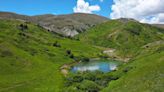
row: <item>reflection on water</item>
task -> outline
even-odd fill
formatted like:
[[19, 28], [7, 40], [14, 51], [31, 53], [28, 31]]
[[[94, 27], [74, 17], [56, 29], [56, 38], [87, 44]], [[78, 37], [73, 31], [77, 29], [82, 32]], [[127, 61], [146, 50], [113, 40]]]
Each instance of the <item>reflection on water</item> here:
[[71, 71], [73, 72], [82, 71], [80, 72], [87, 71], [94, 71], [98, 70], [104, 72], [109, 72], [116, 69], [118, 64], [116, 61], [90, 61], [92, 62], [88, 62], [86, 63], [82, 62], [74, 66], [73, 67]]

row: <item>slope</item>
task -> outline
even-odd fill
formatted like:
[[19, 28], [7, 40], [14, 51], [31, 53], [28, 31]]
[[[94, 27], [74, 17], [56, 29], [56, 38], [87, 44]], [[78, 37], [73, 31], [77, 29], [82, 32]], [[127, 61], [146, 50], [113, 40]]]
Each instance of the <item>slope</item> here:
[[[163, 79], [164, 69], [163, 65], [164, 65], [164, 34], [164, 30], [159, 28], [157, 28], [147, 24], [142, 24], [134, 20], [128, 19], [119, 19], [117, 20], [112, 20], [108, 22], [104, 23], [92, 28], [88, 31], [75, 37], [77, 39], [86, 43], [96, 45], [99, 47], [104, 47], [111, 50], [112, 49], [115, 54], [124, 58], [126, 57], [131, 58], [128, 62], [122, 65], [115, 71], [109, 74], [108, 76], [116, 76], [119, 78], [116, 80], [112, 80], [114, 81], [109, 82], [108, 87], [107, 87], [100, 92], [163, 92], [163, 85], [164, 81]], [[111, 54], [110, 52], [109, 57], [114, 58], [118, 58], [116, 57], [110, 56]]]
[[[64, 81], [64, 77], [61, 73], [60, 71], [60, 67], [64, 64], [72, 62], [75, 60], [78, 60], [83, 57], [97, 57], [100, 53], [101, 50], [90, 45], [77, 41], [72, 40], [65, 38], [63, 38], [59, 36], [46, 31], [40, 27], [36, 26], [35, 24], [23, 22], [15, 20], [8, 20], [0, 19], [0, 92], [22, 92], [22, 90], [25, 92], [59, 92], [59, 90], [63, 87]], [[67, 50], [71, 51], [72, 55], [67, 55]]]
[[86, 43], [104, 47], [106, 48], [110, 48], [115, 50], [115, 53], [123, 58], [132, 58], [140, 54], [141, 49], [140, 48], [145, 45], [149, 43], [157, 41], [164, 40], [164, 36], [163, 34], [164, 30], [159, 28], [157, 28], [147, 24], [142, 24], [136, 21], [132, 20], [128, 20], [126, 21], [121, 19], [119, 20], [112, 20], [108, 22], [103, 23], [92, 28], [88, 31], [75, 37], [76, 39], [80, 39], [82, 41]]
[[120, 72], [122, 72], [126, 73], [117, 80], [110, 83], [109, 83], [108, 87], [101, 91], [104, 92], [163, 92], [164, 88], [163, 87], [164, 81], [163, 77], [164, 71], [164, 61], [164, 49], [161, 50], [163, 51], [159, 51], [155, 53], [147, 55], [147, 56], [137, 59], [126, 65], [123, 68], [116, 72], [116, 73], [121, 74]]

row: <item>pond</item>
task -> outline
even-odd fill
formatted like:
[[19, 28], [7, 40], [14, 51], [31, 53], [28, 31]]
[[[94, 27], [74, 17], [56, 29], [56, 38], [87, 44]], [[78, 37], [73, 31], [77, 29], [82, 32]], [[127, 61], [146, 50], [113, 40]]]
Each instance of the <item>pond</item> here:
[[75, 72], [73, 73], [77, 72], [92, 71], [101, 71], [105, 73], [109, 72], [113, 70], [116, 70], [118, 65], [119, 65], [119, 62], [118, 61], [110, 60], [92, 60], [88, 62], [81, 62], [75, 65], [71, 68], [71, 72]]

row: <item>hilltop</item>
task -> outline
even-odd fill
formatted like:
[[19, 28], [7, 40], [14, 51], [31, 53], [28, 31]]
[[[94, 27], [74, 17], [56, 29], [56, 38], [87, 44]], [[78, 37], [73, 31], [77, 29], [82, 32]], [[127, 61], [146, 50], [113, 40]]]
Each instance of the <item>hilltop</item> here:
[[85, 14], [79, 13], [64, 15], [57, 15], [47, 14], [43, 15], [31, 16], [22, 15], [14, 13], [6, 12], [0, 12], [0, 18], [5, 19], [17, 19], [35, 23], [51, 32], [57, 33], [63, 36], [72, 37], [80, 33], [85, 31], [90, 28], [96, 25], [104, 22], [109, 20], [109, 19], [104, 17], [92, 14]]
[[154, 24], [152, 25], [160, 28], [163, 28], [164, 30], [164, 24]]

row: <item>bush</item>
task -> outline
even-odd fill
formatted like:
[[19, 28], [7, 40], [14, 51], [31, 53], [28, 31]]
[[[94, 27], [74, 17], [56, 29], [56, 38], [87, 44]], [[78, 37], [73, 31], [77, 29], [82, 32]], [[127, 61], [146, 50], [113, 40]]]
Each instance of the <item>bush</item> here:
[[110, 57], [107, 55], [102, 55], [101, 58], [106, 59]]
[[30, 53], [33, 57], [34, 56], [38, 53], [36, 50], [31, 50]]
[[87, 80], [89, 80], [96, 81], [100, 79], [99, 75], [103, 76], [101, 75], [103, 75], [103, 72], [99, 71], [91, 72], [87, 71], [89, 72], [85, 72], [85, 74], [83, 74], [84, 78]]
[[74, 59], [74, 55], [72, 53], [69, 57], [73, 59]]
[[23, 31], [28, 29], [28, 26], [25, 24], [20, 24], [18, 28]]
[[81, 61], [84, 62], [89, 62], [90, 60], [88, 57], [84, 57], [84, 59], [83, 57]]
[[69, 55], [71, 54], [71, 50], [66, 50], [66, 54]]
[[84, 91], [85, 92], [99, 92], [101, 88], [101, 86], [100, 86], [94, 82], [93, 81], [85, 80], [77, 86], [77, 88]]
[[138, 24], [133, 24], [133, 23], [129, 25], [124, 28], [126, 30], [130, 32], [131, 34], [136, 35], [140, 35], [140, 33], [142, 29], [142, 27]]
[[1, 57], [13, 56], [13, 53], [8, 50], [5, 50], [1, 52]]
[[24, 38], [29, 38], [31, 36], [29, 36], [25, 33], [23, 32], [21, 32], [17, 34]]
[[83, 77], [81, 76], [77, 76], [79, 75], [73, 77], [73, 82], [82, 82], [83, 81]]
[[131, 66], [125, 68], [124, 67], [123, 72], [127, 73], [126, 72], [130, 71], [133, 67], [129, 67]]
[[61, 46], [57, 41], [52, 45], [55, 47], [61, 47]]

